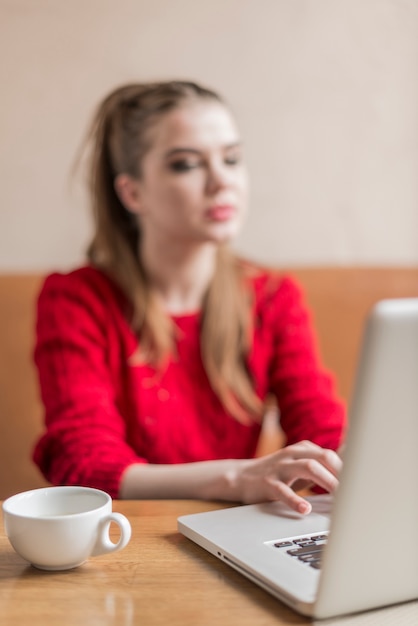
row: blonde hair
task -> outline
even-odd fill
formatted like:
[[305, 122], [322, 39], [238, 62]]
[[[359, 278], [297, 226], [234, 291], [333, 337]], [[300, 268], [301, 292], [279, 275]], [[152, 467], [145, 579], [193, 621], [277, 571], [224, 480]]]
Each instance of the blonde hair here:
[[[175, 330], [172, 321], [155, 299], [152, 288], [140, 259], [141, 231], [137, 218], [124, 207], [115, 191], [114, 182], [117, 175], [124, 173], [140, 178], [142, 160], [150, 146], [149, 128], [163, 115], [188, 101], [203, 100], [224, 103], [216, 93], [191, 82], [171, 81], [165, 82], [127, 85], [116, 89], [106, 97], [97, 110], [87, 140], [92, 143], [90, 167], [90, 189], [95, 227], [94, 235], [88, 250], [89, 262], [109, 274], [121, 288], [132, 305], [131, 324], [140, 341], [141, 352], [154, 367], [163, 368], [169, 355], [175, 352]], [[261, 418], [262, 402], [255, 393], [246, 363], [252, 340], [251, 308], [252, 304], [249, 290], [245, 286], [245, 267], [231, 252], [227, 246], [223, 245], [218, 248], [215, 273], [204, 300], [201, 321], [201, 350], [203, 362], [212, 387], [226, 409], [238, 420], [246, 423]]]

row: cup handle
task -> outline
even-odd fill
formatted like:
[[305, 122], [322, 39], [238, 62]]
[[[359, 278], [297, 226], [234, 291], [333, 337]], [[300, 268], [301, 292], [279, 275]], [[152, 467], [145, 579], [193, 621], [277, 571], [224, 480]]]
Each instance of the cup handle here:
[[[120, 550], [124, 548], [128, 543], [131, 537], [132, 530], [129, 520], [123, 515], [117, 512], [112, 512], [112, 513], [102, 518], [99, 524], [97, 540], [92, 552], [91, 556], [96, 556]], [[120, 534], [119, 540], [115, 543], [109, 538], [109, 530], [111, 522], [115, 522], [119, 526]]]

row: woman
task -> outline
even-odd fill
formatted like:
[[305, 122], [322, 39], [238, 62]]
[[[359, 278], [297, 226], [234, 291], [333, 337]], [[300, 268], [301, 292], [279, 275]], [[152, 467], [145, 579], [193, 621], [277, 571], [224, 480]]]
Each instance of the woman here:
[[[57, 273], [47, 278], [39, 299], [35, 357], [46, 414], [46, 432], [36, 446], [34, 459], [51, 483], [82, 484], [104, 489], [117, 498], [196, 498], [251, 502], [282, 500], [300, 513], [309, 513], [310, 505], [293, 487], [313, 484], [332, 492], [337, 486], [341, 462], [336, 452], [342, 441], [345, 417], [342, 405], [335, 397], [331, 382], [318, 363], [310, 323], [297, 284], [290, 278], [266, 272], [235, 257], [227, 247], [241, 227], [247, 208], [248, 185], [239, 133], [229, 110], [217, 94], [193, 83], [176, 81], [120, 87], [108, 96], [99, 107], [92, 129], [91, 194], [96, 230], [89, 251], [89, 265], [65, 275]], [[268, 456], [253, 459], [259, 437], [265, 400], [270, 393], [276, 397], [288, 446]]]

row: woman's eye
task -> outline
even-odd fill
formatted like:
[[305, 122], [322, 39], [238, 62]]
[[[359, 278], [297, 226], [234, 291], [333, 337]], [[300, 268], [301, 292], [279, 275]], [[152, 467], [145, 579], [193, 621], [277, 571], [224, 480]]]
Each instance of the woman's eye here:
[[231, 166], [239, 164], [241, 161], [241, 157], [238, 155], [233, 155], [226, 157], [225, 157], [224, 161], [226, 165], [230, 165]]
[[177, 161], [171, 162], [169, 166], [172, 171], [177, 172], [186, 172], [198, 167], [199, 163], [194, 161], [183, 160], [179, 160]]

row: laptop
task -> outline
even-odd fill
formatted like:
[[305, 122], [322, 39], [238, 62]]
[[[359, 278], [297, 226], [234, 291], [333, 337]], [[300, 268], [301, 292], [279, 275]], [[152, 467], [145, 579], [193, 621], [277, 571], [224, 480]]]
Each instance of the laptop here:
[[349, 418], [349, 427], [344, 454], [344, 463], [338, 490], [333, 498], [327, 494], [309, 497], [314, 509], [308, 516], [302, 516], [278, 502], [247, 505], [183, 516], [178, 519], [178, 530], [187, 537], [303, 615], [319, 618], [333, 617], [418, 599], [418, 297], [379, 301], [370, 312], [365, 326]]

